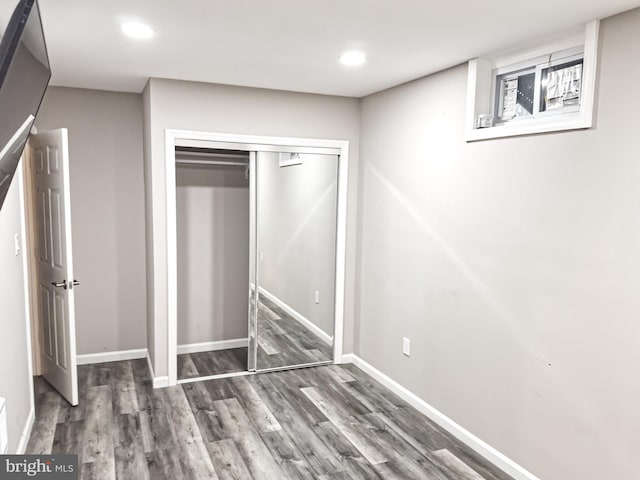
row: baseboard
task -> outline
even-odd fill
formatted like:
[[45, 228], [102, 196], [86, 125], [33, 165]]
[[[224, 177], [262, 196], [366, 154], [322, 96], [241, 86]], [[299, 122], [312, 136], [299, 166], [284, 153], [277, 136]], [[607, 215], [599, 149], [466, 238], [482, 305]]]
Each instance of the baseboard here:
[[365, 361], [354, 354], [345, 354], [342, 358], [343, 363], [352, 363], [386, 387], [459, 440], [471, 448], [497, 467], [517, 480], [540, 480], [540, 479], [506, 456], [476, 436], [407, 389]]
[[29, 413], [21, 436], [17, 447], [16, 454], [25, 454], [31, 434], [33, 426], [35, 422], [35, 408], [32, 408]]
[[76, 356], [78, 366], [79, 365], [83, 365], [127, 360], [142, 359], [147, 356], [147, 349], [135, 349], [131, 350], [117, 351], [86, 354], [80, 354]]
[[161, 376], [159, 377], [153, 377], [153, 388], [156, 389], [161, 388], [165, 388], [169, 386], [169, 377], [167, 376]]
[[[363, 361], [360, 359], [355, 354], [351, 353], [348, 353], [350, 354], [343, 354], [341, 360], [340, 364], [353, 364], [357, 366], [358, 366], [356, 362], [356, 358], [358, 358], [358, 361]], [[359, 367], [360, 368], [364, 370], [363, 368]]]
[[148, 351], [147, 352], [146, 357], [149, 370], [152, 380], [153, 388], [155, 389], [160, 388], [164, 388], [169, 386], [169, 376], [162, 376], [156, 377], [150, 357]]
[[248, 338], [239, 338], [235, 339], [216, 341], [189, 344], [177, 345], [177, 354], [185, 354], [221, 350], [248, 347]]
[[333, 346], [333, 337], [329, 335], [309, 320], [280, 299], [263, 288], [259, 286], [259, 293], [270, 300], [306, 328], [310, 330], [324, 342], [329, 346]]

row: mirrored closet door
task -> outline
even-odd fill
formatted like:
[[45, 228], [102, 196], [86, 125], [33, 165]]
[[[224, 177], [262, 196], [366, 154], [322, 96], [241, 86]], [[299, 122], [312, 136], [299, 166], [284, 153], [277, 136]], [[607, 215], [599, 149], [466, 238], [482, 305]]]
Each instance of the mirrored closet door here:
[[333, 358], [337, 209], [338, 155], [314, 154], [301, 152], [258, 152], [256, 160], [255, 247], [255, 294], [257, 341], [255, 345], [256, 370], [260, 371], [331, 362]]
[[229, 148], [176, 146], [177, 342], [177, 378], [179, 382], [328, 363], [333, 362], [335, 310], [336, 249], [339, 157], [335, 149], [229, 144]]

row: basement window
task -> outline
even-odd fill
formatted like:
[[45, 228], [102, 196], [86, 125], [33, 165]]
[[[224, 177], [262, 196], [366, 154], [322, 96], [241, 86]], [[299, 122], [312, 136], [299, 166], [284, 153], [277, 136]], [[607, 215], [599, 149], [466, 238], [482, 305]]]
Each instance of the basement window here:
[[495, 124], [503, 124], [508, 122], [554, 115], [579, 113], [582, 87], [582, 74], [584, 59], [583, 52], [564, 51], [550, 55], [546, 58], [538, 58], [529, 66], [523, 69], [512, 70], [508, 67], [496, 71], [495, 75], [494, 116]]
[[567, 130], [590, 128], [592, 123], [597, 55], [598, 22], [594, 21], [565, 38], [531, 49], [506, 56], [474, 59], [469, 62], [467, 94], [467, 113], [465, 135], [467, 141]]

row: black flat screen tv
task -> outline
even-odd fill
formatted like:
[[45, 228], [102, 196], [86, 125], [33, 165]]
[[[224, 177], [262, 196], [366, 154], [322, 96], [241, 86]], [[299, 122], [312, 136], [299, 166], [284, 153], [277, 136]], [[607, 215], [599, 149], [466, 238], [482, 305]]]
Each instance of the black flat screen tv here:
[[1, 209], [44, 94], [51, 75], [49, 60], [37, 0], [20, 0], [4, 29], [0, 24], [0, 201]]

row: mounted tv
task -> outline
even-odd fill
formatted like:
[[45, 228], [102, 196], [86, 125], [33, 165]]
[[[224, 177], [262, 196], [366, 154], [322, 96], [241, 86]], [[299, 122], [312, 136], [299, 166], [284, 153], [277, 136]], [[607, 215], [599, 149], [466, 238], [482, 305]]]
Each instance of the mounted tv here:
[[51, 76], [51, 72], [37, 0], [20, 0], [13, 12], [6, 27], [0, 24], [0, 200], [0, 210], [3, 204], [39, 107]]

